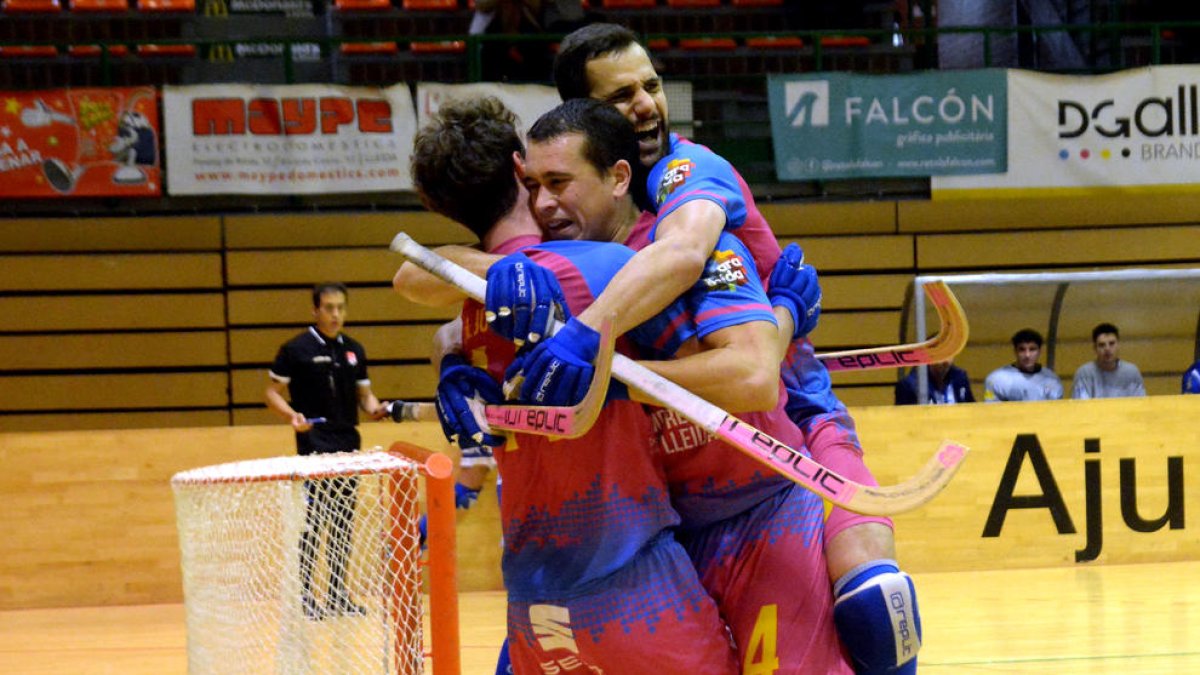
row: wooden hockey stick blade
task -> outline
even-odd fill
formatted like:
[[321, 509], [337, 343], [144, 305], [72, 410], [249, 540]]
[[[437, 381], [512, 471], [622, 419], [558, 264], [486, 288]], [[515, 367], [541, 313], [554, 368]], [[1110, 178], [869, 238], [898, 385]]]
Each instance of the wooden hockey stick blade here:
[[[565, 438], [576, 438], [587, 433], [595, 422], [603, 408], [611, 378], [611, 366], [615, 343], [612, 326], [614, 321], [610, 318], [601, 323], [600, 345], [588, 391], [583, 400], [574, 406], [544, 406], [513, 404], [471, 406], [479, 421], [485, 422], [485, 431], [489, 433], [494, 430], [518, 432]], [[396, 422], [419, 421], [439, 421], [436, 406], [431, 403], [393, 401], [389, 407], [391, 418]]]
[[[805, 454], [769, 436], [700, 397], [620, 354], [613, 354], [612, 373], [617, 379], [641, 391], [664, 407], [669, 408], [775, 471], [842, 508], [867, 515], [890, 516], [912, 510], [932, 499], [947, 485], [968, 452], [967, 447], [954, 443], [946, 443], [915, 477], [895, 485], [874, 487], [855, 482], [828, 469]], [[482, 300], [486, 289], [486, 281], [417, 243], [403, 232], [393, 240], [392, 249], [423, 269], [454, 285], [476, 299]]]
[[490, 429], [496, 429], [566, 438], [575, 438], [586, 434], [595, 422], [603, 407], [609, 386], [615, 342], [612, 318], [602, 321], [600, 333], [600, 348], [594, 363], [594, 370], [587, 394], [581, 402], [573, 406], [490, 405], [484, 407], [484, 416]]
[[923, 285], [924, 291], [932, 303], [939, 317], [940, 327], [936, 336], [923, 342], [892, 346], [815, 354], [816, 358], [824, 363], [828, 371], [862, 370], [909, 367], [948, 360], [962, 351], [968, 341], [969, 329], [967, 319], [958, 300], [945, 282], [939, 280]]

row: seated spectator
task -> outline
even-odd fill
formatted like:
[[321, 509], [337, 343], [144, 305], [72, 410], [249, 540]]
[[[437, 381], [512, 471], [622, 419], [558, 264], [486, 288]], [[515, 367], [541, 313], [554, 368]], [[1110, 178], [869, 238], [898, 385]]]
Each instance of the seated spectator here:
[[1200, 358], [1194, 363], [1184, 372], [1182, 380], [1182, 394], [1200, 394]]
[[[953, 365], [952, 359], [928, 365], [928, 393], [926, 403], [933, 404], [944, 404], [967, 403], [975, 401], [966, 371]], [[895, 389], [895, 405], [913, 405], [918, 403], [917, 371], [915, 367], [910, 374], [898, 382]]]
[[1012, 343], [1016, 359], [1014, 363], [1002, 367], [989, 374], [985, 381], [985, 402], [1060, 400], [1063, 396], [1063, 387], [1059, 376], [1039, 363], [1041, 349], [1044, 341], [1040, 333], [1027, 327], [1015, 333], [1012, 337]]
[[1096, 359], [1079, 366], [1074, 375], [1072, 389], [1072, 399], [1114, 398], [1121, 397], [1147, 396], [1140, 370], [1133, 363], [1119, 359], [1119, 330], [1114, 324], [1102, 323], [1093, 328], [1092, 335]]

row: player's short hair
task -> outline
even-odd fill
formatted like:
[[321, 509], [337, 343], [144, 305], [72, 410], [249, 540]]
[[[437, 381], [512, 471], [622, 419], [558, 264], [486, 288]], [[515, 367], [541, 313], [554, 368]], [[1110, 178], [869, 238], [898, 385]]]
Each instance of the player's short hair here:
[[528, 131], [528, 138], [531, 143], [549, 141], [564, 135], [575, 133], [584, 137], [584, 158], [602, 174], [606, 174], [619, 160], [625, 160], [633, 167], [640, 166], [638, 142], [633, 125], [612, 106], [589, 98], [577, 98], [568, 100], [541, 116]]
[[1110, 323], [1100, 323], [1092, 329], [1092, 339], [1094, 344], [1101, 334], [1112, 334], [1119, 339], [1120, 337], [1119, 331], [1117, 327]]
[[1036, 330], [1029, 328], [1025, 328], [1015, 332], [1011, 339], [1013, 347], [1015, 348], [1024, 343], [1035, 343], [1040, 349], [1044, 343], [1043, 336]]
[[416, 190], [426, 207], [466, 226], [481, 239], [515, 205], [518, 194], [513, 153], [523, 153], [523, 146], [517, 130], [517, 117], [493, 96], [452, 101], [442, 104], [429, 122], [416, 133], [411, 161], [411, 172]]
[[587, 63], [595, 58], [609, 53], [621, 51], [634, 44], [640, 44], [635, 33], [626, 27], [609, 23], [593, 23], [568, 34], [561, 43], [553, 65], [553, 76], [556, 87], [561, 98], [565, 101], [577, 98], [587, 98], [590, 94], [591, 86], [587, 74]]
[[312, 291], [312, 301], [314, 309], [321, 306], [321, 296], [327, 293], [341, 293], [348, 301], [348, 290], [346, 284], [339, 282], [324, 282], [315, 285]]

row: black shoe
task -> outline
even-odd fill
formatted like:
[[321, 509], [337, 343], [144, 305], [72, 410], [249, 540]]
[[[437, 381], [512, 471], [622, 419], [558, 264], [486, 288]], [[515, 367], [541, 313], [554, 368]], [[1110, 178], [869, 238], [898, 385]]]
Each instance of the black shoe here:
[[305, 617], [310, 620], [320, 620], [325, 618], [325, 613], [322, 608], [317, 602], [313, 596], [307, 594], [302, 596], [302, 606]]

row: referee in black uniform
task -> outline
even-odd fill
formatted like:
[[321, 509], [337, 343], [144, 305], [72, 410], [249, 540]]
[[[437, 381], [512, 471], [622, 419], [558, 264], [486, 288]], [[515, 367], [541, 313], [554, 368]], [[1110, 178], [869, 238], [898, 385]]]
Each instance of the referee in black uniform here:
[[[266, 391], [266, 404], [291, 424], [295, 432], [298, 454], [303, 455], [359, 450], [361, 442], [357, 427], [359, 407], [374, 420], [387, 416], [386, 406], [371, 391], [365, 351], [361, 344], [341, 332], [345, 320], [348, 294], [344, 283], [317, 284], [312, 293], [314, 324], [281, 347], [270, 370], [270, 383]], [[300, 565], [303, 609], [309, 618], [318, 618], [331, 615], [360, 615], [364, 612], [349, 596], [345, 583], [346, 569], [349, 558], [357, 481], [353, 476], [323, 482], [326, 489], [319, 491], [315, 482], [305, 482], [309, 506], [301, 546]], [[312, 578], [317, 554], [326, 529], [331, 532], [327, 546], [329, 569], [328, 595], [324, 605], [318, 604], [312, 586]], [[333, 527], [339, 521], [345, 525]]]

